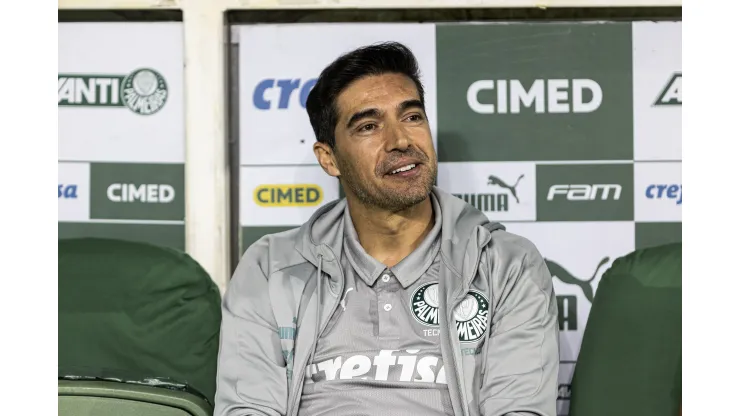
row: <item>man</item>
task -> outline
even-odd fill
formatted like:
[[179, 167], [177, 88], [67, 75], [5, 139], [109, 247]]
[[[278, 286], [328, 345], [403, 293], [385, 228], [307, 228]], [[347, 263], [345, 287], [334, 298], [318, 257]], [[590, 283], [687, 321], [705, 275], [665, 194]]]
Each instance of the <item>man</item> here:
[[384, 43], [358, 49], [337, 59], [321, 73], [307, 100], [307, 111], [318, 141], [313, 147], [318, 161], [328, 175], [339, 178], [347, 198], [324, 205], [301, 228], [264, 237], [247, 249], [231, 281], [224, 300], [215, 415], [385, 415], [458, 415], [556, 416], [558, 345], [557, 308], [549, 271], [534, 245], [490, 222], [480, 211], [434, 186], [437, 166], [417, 63], [411, 52], [399, 43]]

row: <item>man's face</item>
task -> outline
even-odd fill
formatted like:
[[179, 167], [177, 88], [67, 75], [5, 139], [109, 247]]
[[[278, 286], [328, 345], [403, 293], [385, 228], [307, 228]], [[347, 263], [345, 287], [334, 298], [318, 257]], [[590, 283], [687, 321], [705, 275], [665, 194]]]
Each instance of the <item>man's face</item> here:
[[431, 191], [437, 172], [437, 160], [426, 115], [422, 108], [418, 92], [412, 80], [401, 74], [385, 74], [366, 77], [354, 82], [339, 95], [337, 102], [338, 121], [335, 127], [335, 149], [319, 143], [315, 147], [317, 157], [324, 168], [330, 175], [339, 177], [348, 195], [352, 194], [364, 204], [395, 212], [408, 208], [425, 200]]

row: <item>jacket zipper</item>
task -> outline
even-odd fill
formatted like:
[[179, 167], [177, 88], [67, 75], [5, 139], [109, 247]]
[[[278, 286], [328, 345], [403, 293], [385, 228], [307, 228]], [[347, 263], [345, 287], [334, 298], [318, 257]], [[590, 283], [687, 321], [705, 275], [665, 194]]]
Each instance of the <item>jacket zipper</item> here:
[[[463, 411], [463, 416], [468, 416], [469, 414], [467, 395], [461, 381], [464, 377], [463, 371], [458, 362], [458, 354], [460, 354], [460, 348], [459, 339], [457, 333], [456, 321], [454, 319], [454, 309], [464, 298], [466, 294], [463, 288], [456, 296], [452, 304], [448, 304], [448, 325], [450, 325], [450, 332], [451, 344], [453, 348], [452, 354], [453, 362], [456, 373], [456, 386], [458, 390], [461, 401], [461, 407]], [[469, 287], [477, 271], [477, 266], [480, 260], [481, 254], [481, 250], [479, 247], [476, 252], [476, 259], [474, 263], [476, 266], [471, 277], [466, 276], [464, 283]]]
[[[457, 351], [458, 347], [456, 338], [454, 337], [457, 336], [457, 325], [452, 324], [452, 328], [455, 329], [451, 331], [454, 335], [450, 337], [450, 341], [452, 341], [452, 363], [455, 368], [455, 386], [457, 389], [457, 393], [460, 398], [461, 403], [460, 406], [463, 412], [463, 415], [467, 414], [466, 410], [467, 406], [464, 396], [465, 392], [460, 381], [460, 366], [457, 361]], [[447, 319], [449, 323], [454, 317], [454, 312], [449, 314]]]
[[[299, 377], [293, 379], [293, 384], [295, 385], [291, 390], [292, 397], [289, 401], [289, 406], [286, 413], [293, 416], [297, 415], [298, 410], [296, 405], [299, 397], [298, 390], [298, 386], [301, 386], [304, 381], [306, 363], [308, 357], [307, 355], [302, 360], [298, 376]], [[331, 317], [337, 308], [338, 306], [344, 289], [345, 281], [344, 275], [340, 265], [338, 263], [338, 267], [340, 278], [340, 285], [339, 296], [337, 296], [332, 307], [327, 320], [321, 325], [318, 333], [313, 335], [317, 337], [324, 331]], [[334, 257], [335, 261], [339, 262], [339, 260], [331, 249], [327, 247]], [[321, 305], [319, 305], [319, 315], [315, 319], [321, 319]], [[294, 343], [294, 349], [297, 350], [297, 345]], [[318, 292], [317, 294], [317, 303], [318, 301]], [[313, 342], [316, 342], [315, 337]], [[318, 278], [322, 278], [319, 275]], [[294, 371], [294, 377], [296, 375]], [[328, 290], [331, 291], [330, 287]]]
[[[449, 334], [452, 348], [452, 358], [456, 376], [455, 378], [457, 391], [461, 401], [461, 407], [464, 416], [467, 416], [468, 412], [467, 405], [467, 400], [465, 390], [462, 385], [461, 379], [464, 375], [461, 370], [457, 357], [459, 352], [459, 341], [457, 338], [457, 331], [456, 322], [454, 319], [454, 310], [455, 306], [448, 306], [449, 310], [447, 319], [450, 326], [450, 330]], [[452, 305], [456, 305], [459, 303], [459, 299], [455, 299]]]

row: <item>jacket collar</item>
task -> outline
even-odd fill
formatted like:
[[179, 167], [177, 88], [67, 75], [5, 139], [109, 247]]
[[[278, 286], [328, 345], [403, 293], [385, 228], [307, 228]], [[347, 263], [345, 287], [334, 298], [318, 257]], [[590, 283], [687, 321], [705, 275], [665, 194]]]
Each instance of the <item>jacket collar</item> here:
[[[477, 260], [481, 249], [490, 239], [490, 231], [496, 228], [504, 228], [499, 224], [489, 225], [489, 220], [483, 213], [471, 205], [434, 185], [432, 191], [437, 198], [441, 211], [442, 224], [441, 235], [441, 253], [446, 264], [458, 275], [464, 278], [471, 276], [477, 268]], [[323, 259], [322, 268], [333, 280], [339, 279], [339, 256], [342, 251], [345, 221], [344, 214], [347, 199], [343, 198], [326, 204], [317, 210], [308, 221], [301, 226], [295, 248], [305, 259], [317, 267], [319, 256]]]

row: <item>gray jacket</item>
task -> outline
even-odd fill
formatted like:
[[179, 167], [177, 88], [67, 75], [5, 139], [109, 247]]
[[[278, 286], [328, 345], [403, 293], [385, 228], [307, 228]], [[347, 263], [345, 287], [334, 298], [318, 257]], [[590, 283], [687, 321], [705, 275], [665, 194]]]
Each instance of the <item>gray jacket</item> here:
[[[559, 345], [557, 305], [550, 274], [537, 248], [525, 238], [509, 233], [499, 223], [490, 223], [485, 215], [467, 203], [435, 187], [434, 191], [442, 211], [441, 249], [442, 263], [439, 280], [439, 320], [441, 349], [450, 395], [456, 416], [556, 416]], [[339, 303], [345, 283], [338, 256], [342, 252], [344, 199], [323, 206], [300, 228], [265, 236], [249, 247], [240, 262], [224, 296], [214, 416], [280, 415], [297, 416], [305, 369], [319, 337]], [[474, 345], [464, 345], [459, 339], [453, 315], [455, 308], [465, 297], [470, 289], [477, 289], [489, 297], [490, 334]]]

